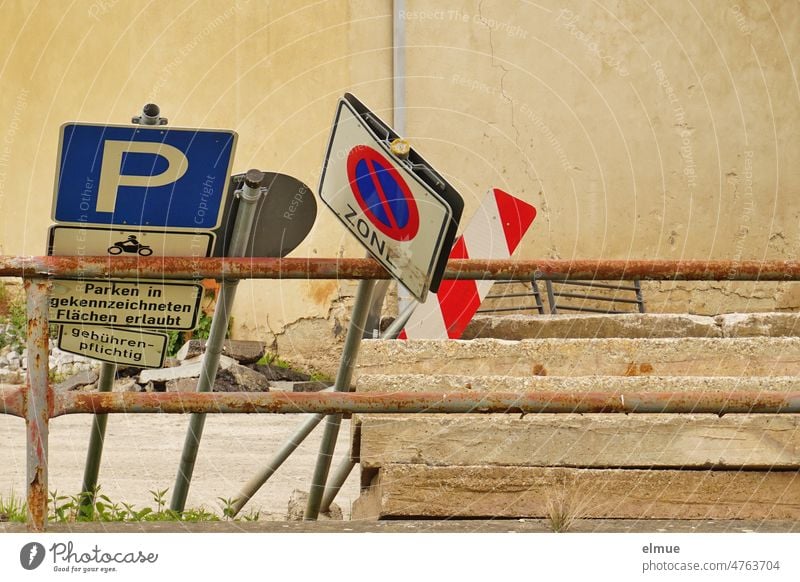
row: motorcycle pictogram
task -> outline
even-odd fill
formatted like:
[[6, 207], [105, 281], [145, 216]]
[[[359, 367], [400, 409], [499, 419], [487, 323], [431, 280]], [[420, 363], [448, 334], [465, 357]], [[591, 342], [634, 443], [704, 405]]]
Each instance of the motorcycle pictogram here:
[[129, 235], [127, 240], [117, 242], [106, 250], [110, 255], [118, 255], [124, 252], [129, 253], [137, 254], [141, 256], [150, 256], [153, 252], [151, 247], [140, 243], [135, 235]]

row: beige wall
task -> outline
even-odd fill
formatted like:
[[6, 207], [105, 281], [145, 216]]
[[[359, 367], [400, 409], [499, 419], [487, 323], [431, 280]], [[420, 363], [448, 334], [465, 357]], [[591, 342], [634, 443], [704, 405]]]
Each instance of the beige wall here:
[[[799, 92], [796, 58], [800, 51], [800, 7], [791, 2], [603, 2], [407, 1], [403, 21], [407, 28], [408, 138], [463, 192], [467, 219], [488, 187], [499, 186], [536, 205], [540, 214], [520, 251], [525, 257], [750, 259], [794, 257], [800, 247]], [[71, 3], [30, 1], [4, 2], [0, 30], [0, 105], [6, 116], [0, 124], [0, 251], [5, 254], [42, 254], [49, 215], [59, 125], [68, 120], [125, 123], [146, 101], [156, 101], [173, 125], [232, 128], [240, 133], [235, 170], [253, 167], [293, 174], [316, 189], [326, 139], [337, 99], [345, 90], [354, 92], [387, 119], [391, 120], [391, 0], [271, 2], [81, 0]], [[241, 335], [267, 337], [331, 314], [319, 334], [341, 326], [348, 312], [338, 297], [353, 293], [349, 282], [243, 284], [237, 301], [236, 318]], [[658, 309], [797, 308], [800, 298], [794, 287], [758, 287], [759, 301], [750, 302], [754, 286], [745, 284], [698, 296], [649, 290]], [[362, 256], [362, 252], [323, 207], [315, 228], [295, 256]], [[287, 353], [293, 344], [290, 333], [279, 347]]]

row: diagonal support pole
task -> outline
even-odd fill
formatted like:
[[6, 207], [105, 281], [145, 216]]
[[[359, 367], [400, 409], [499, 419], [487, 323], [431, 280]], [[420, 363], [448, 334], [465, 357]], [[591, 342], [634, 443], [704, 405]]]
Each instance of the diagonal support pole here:
[[[203, 367], [198, 381], [197, 392], [208, 392], [212, 389], [218, 370], [220, 357], [239, 280], [223, 280], [221, 287], [217, 308], [214, 313], [203, 359]], [[263, 179], [263, 173], [257, 170], [250, 170], [246, 174], [230, 244], [228, 255], [238, 257], [245, 256], [255, 218], [257, 203], [262, 193], [260, 184]], [[191, 416], [170, 504], [170, 508], [178, 513], [184, 510], [205, 423], [205, 413], [196, 413]]]
[[[93, 419], [90, 441], [88, 448], [81, 491], [82, 492], [80, 504], [84, 515], [90, 515], [94, 506], [105, 435], [108, 418], [108, 414], [96, 414]], [[102, 363], [100, 371], [98, 385], [98, 392], [112, 392], [116, 370], [116, 365], [111, 363]]]
[[[370, 301], [375, 284], [375, 280], [360, 280], [352, 315], [335, 384], [334, 391], [344, 392], [349, 391], [353, 373], [370, 307]], [[342, 414], [334, 414], [327, 417], [316, 465], [304, 517], [305, 520], [316, 520], [319, 514], [322, 497], [324, 492], [337, 437], [342, 418]]]
[[[232, 506], [232, 516], [236, 516], [257, 492], [271, 477], [323, 420], [325, 415], [321, 414], [313, 414], [300, 425], [268, 463], [266, 467], [247, 482], [237, 495]], [[330, 506], [355, 465], [345, 469], [345, 465], [350, 459], [345, 459], [332, 477], [331, 490], [326, 489], [320, 508], [320, 512], [327, 512]], [[381, 339], [395, 339], [411, 316], [418, 303], [413, 301], [398, 317], [381, 336]], [[365, 326], [370, 329], [369, 319], [375, 314], [375, 305], [370, 298], [371, 305]]]

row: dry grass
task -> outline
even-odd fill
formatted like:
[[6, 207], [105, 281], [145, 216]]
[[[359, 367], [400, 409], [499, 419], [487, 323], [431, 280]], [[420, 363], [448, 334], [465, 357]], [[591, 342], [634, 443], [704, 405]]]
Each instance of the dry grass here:
[[550, 496], [547, 501], [547, 517], [550, 527], [553, 532], [560, 533], [569, 531], [576, 521], [582, 517], [584, 504], [580, 501], [579, 493], [574, 490], [560, 489]]

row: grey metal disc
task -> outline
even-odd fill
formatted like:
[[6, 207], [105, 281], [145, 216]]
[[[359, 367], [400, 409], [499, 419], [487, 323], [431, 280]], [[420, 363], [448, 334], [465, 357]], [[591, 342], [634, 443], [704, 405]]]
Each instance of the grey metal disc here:
[[[247, 250], [246, 257], [284, 257], [293, 250], [306, 238], [316, 220], [317, 206], [315, 196], [309, 187], [295, 178], [284, 174], [269, 172], [265, 172], [260, 184], [262, 188], [267, 188], [267, 194], [259, 200], [254, 224]], [[226, 205], [220, 228], [216, 231], [217, 237], [214, 256], [226, 256], [239, 201], [234, 195], [235, 190], [240, 189], [244, 180], [244, 174], [238, 174], [231, 177]]]

